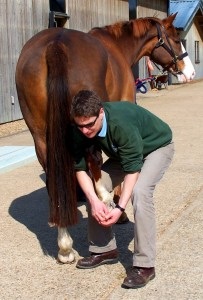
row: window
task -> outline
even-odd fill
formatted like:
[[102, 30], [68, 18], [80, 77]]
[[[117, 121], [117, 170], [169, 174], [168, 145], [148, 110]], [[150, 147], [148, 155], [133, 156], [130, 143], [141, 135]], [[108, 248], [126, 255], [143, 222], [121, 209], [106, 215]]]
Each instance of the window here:
[[199, 41], [195, 41], [195, 63], [200, 63], [199, 52]]

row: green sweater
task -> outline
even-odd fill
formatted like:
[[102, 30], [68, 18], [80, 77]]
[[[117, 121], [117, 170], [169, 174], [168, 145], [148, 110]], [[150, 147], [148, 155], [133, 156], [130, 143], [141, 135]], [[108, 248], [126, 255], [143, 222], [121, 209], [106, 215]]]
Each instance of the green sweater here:
[[84, 136], [75, 126], [73, 129], [73, 139], [75, 163], [75, 170], [87, 170], [85, 159], [85, 149], [92, 144], [96, 144], [107, 156], [119, 160], [125, 173], [133, 173], [141, 170], [145, 156], [157, 149], [167, 145], [172, 141], [172, 131], [168, 125], [156, 116], [147, 110], [139, 106], [129, 102], [122, 101], [120, 102], [105, 102], [103, 103], [107, 124], [107, 131], [105, 137], [96, 136], [95, 138], [89, 139]]

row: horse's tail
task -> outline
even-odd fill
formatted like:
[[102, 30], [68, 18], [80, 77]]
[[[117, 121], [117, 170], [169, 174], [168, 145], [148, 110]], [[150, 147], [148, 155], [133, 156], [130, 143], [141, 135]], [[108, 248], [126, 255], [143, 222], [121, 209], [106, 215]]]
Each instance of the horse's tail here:
[[47, 129], [46, 133], [47, 151], [47, 168], [46, 173], [47, 179], [46, 183], [50, 201], [50, 211], [49, 222], [54, 225], [61, 227], [66, 227], [77, 223], [77, 206], [75, 182], [75, 176], [73, 158], [72, 158], [69, 144], [71, 139], [70, 134], [70, 109], [71, 99], [68, 84], [68, 69], [67, 71], [68, 59], [65, 47], [61, 42], [55, 41], [48, 46], [46, 54], [46, 58], [48, 71], [47, 80]]

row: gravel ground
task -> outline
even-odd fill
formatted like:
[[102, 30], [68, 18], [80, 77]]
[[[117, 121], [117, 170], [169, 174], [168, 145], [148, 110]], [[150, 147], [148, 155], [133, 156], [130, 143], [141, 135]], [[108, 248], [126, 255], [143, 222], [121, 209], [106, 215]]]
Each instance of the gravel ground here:
[[1, 124], [0, 125], [0, 137], [3, 137], [11, 135], [24, 131], [28, 129], [26, 124], [24, 120], [19, 120], [17, 121]]
[[[203, 190], [203, 158], [202, 154], [203, 134], [202, 122], [203, 118], [202, 102], [203, 90], [203, 82], [183, 86], [171, 87], [167, 90], [149, 92], [144, 95], [138, 94], [138, 102], [141, 106], [145, 107], [170, 124], [173, 130], [176, 151], [173, 163], [158, 186], [155, 193], [155, 202], [157, 221], [157, 247], [156, 278], [145, 287], [137, 290], [126, 290], [121, 288], [121, 284], [125, 275], [125, 268], [131, 264], [131, 260], [133, 248], [133, 215], [130, 202], [126, 210], [130, 220], [129, 224], [114, 226], [120, 255], [119, 263], [112, 265], [106, 265], [90, 270], [79, 270], [74, 265], [62, 265], [56, 264], [55, 259], [58, 250], [56, 228], [49, 228], [47, 223], [48, 215], [48, 197], [45, 187], [43, 170], [37, 161], [33, 163], [22, 166], [4, 174], [0, 174], [0, 189], [1, 199], [0, 222], [0, 277], [0, 298], [7, 300], [92, 300], [96, 299], [105, 300], [163, 300], [198, 300], [203, 299], [203, 278], [202, 274], [203, 264], [202, 255], [203, 243], [202, 234], [203, 208], [202, 204]], [[74, 241], [74, 248], [77, 259], [82, 256], [86, 256], [88, 252], [87, 237], [87, 216], [85, 203], [79, 202], [78, 207], [78, 224], [68, 229]], [[0, 126], [0, 131], [4, 127], [5, 135], [11, 134], [13, 135], [0, 138], [0, 145], [32, 145], [33, 141], [23, 122], [19, 121], [22, 125], [6, 124]], [[19, 133], [14, 135], [15, 125]]]

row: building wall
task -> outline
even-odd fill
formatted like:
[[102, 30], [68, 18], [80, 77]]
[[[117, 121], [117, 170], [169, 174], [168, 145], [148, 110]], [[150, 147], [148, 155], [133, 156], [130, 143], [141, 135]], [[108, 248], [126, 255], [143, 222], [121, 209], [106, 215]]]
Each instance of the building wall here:
[[166, 0], [137, 0], [137, 18], [143, 17], [147, 17], [151, 16], [152, 17], [156, 17], [161, 19], [167, 16], [168, 10], [168, 1]]
[[92, 28], [98, 26], [98, 27], [114, 23], [115, 22], [129, 19], [129, 8], [128, 1], [110, 0], [69, 0], [67, 1], [68, 11], [69, 16], [70, 14], [69, 24], [69, 28], [80, 30], [86, 32]]
[[42, 29], [46, 28], [48, 25], [49, 1], [45, 0], [38, 1], [28, 0], [25, 1], [21, 0], [5, 0], [0, 2], [0, 41], [1, 39], [0, 48], [0, 123], [8, 122], [17, 119], [22, 118], [21, 112], [19, 107], [15, 85], [15, 73], [16, 63], [23, 45], [30, 37]]

